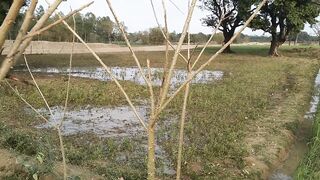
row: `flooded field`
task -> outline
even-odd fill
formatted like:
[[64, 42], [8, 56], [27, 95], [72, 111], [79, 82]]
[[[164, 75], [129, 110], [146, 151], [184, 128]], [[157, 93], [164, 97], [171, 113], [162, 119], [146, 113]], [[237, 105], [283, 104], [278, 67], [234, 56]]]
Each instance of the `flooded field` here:
[[[143, 127], [139, 121], [134, 114], [130, 107], [125, 106], [121, 107], [107, 108], [86, 107], [72, 110], [67, 112], [64, 118], [64, 108], [58, 106], [52, 108], [52, 117], [45, 108], [38, 111], [42, 113], [48, 114], [48, 118], [49, 122], [45, 124], [38, 125], [37, 128], [52, 128], [59, 124], [62, 119], [64, 119], [61, 129], [64, 135], [72, 135], [82, 133], [91, 133], [95, 134], [100, 137], [114, 137], [131, 136], [144, 133]], [[147, 109], [144, 105], [137, 108], [138, 113], [145, 119], [147, 119]]]
[[[65, 136], [90, 133], [102, 138], [138, 138], [146, 137], [146, 131], [138, 120], [129, 106], [113, 107], [114, 108], [104, 107], [100, 108], [88, 106], [86, 107], [70, 110], [64, 116], [64, 108], [60, 106], [51, 107], [52, 117], [47, 109], [39, 109], [39, 112], [49, 117], [47, 123], [37, 125], [36, 128], [42, 129], [53, 128], [60, 123], [61, 120], [64, 119], [61, 127], [62, 134]], [[165, 150], [160, 145], [156, 145], [156, 156], [161, 162], [161, 166], [158, 171], [167, 175], [173, 175], [176, 173], [173, 164]], [[148, 111], [147, 106], [139, 106], [135, 108], [145, 121], [148, 117]], [[148, 149], [146, 140], [142, 138], [140, 146], [144, 149], [145, 153]], [[117, 157], [118, 162], [128, 158], [126, 154], [122, 154]], [[131, 156], [136, 156], [142, 153], [140, 152], [134, 152]]]
[[[47, 114], [49, 123], [43, 124], [36, 127], [39, 128], [52, 128], [64, 118], [62, 129], [63, 135], [72, 135], [80, 133], [93, 133], [101, 137], [115, 137], [130, 136], [143, 133], [144, 129], [134, 114], [129, 106], [111, 107], [93, 107], [89, 106], [70, 110], [64, 115], [63, 107], [57, 106], [52, 108], [52, 115], [50, 115], [48, 110], [44, 109], [38, 110], [43, 114]], [[119, 80], [130, 81], [140, 85], [146, 85], [144, 80], [141, 75], [138, 68], [130, 67], [112, 67], [111, 70], [115, 77]], [[72, 68], [70, 76], [93, 79], [104, 81], [111, 81], [110, 77], [103, 68], [94, 67], [96, 68]], [[222, 71], [208, 71], [206, 70], [199, 73], [192, 82], [205, 84], [222, 79], [224, 74]], [[32, 69], [32, 72], [37, 73], [44, 73], [50, 75], [61, 74], [66, 75], [71, 71], [67, 68], [40, 68], [36, 69]], [[171, 83], [171, 87], [174, 87], [184, 82], [187, 77], [187, 72], [183, 70], [175, 70]], [[160, 86], [162, 82], [163, 69], [159, 68], [151, 68], [153, 84], [155, 86]], [[137, 107], [138, 113], [145, 119], [149, 118], [147, 117], [148, 111], [146, 105]], [[147, 73], [147, 69], [144, 69], [144, 73]]]
[[[137, 84], [142, 85], [146, 85], [146, 84], [140, 73], [138, 68], [134, 67], [110, 67], [111, 71], [118, 80], [131, 81]], [[88, 78], [93, 79], [104, 81], [110, 81], [111, 78], [105, 69], [99, 67], [83, 68], [72, 68], [71, 71], [71, 76], [76, 77]], [[217, 80], [221, 80], [224, 74], [222, 71], [212, 71], [204, 70], [199, 73], [194, 79], [191, 83], [208, 83]], [[52, 68], [42, 68], [32, 69], [32, 72], [37, 73], [62, 74], [67, 75], [70, 71], [68, 68]], [[187, 71], [183, 70], [178, 70], [178, 69], [174, 71], [174, 74], [171, 80], [171, 86], [175, 86], [182, 83], [186, 80], [187, 76]], [[151, 68], [152, 80], [154, 86], [160, 86], [162, 82], [163, 68]], [[146, 75], [148, 70], [148, 69], [144, 68], [143, 70]], [[26, 69], [22, 70], [26, 72]]]

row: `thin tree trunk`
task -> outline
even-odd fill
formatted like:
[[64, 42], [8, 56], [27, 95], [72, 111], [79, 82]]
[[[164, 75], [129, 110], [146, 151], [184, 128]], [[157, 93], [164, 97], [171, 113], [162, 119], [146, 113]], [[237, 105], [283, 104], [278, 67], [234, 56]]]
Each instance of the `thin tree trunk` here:
[[148, 162], [147, 166], [148, 168], [148, 180], [154, 180], [156, 176], [155, 172], [156, 168], [155, 163], [155, 127], [150, 126], [148, 129]]
[[2, 24], [0, 28], [0, 50], [4, 44], [5, 41], [7, 37], [7, 34], [10, 29], [15, 21], [17, 16], [18, 16], [20, 9], [22, 6], [24, 2], [24, 0], [14, 0], [12, 5], [11, 6], [7, 15]]
[[[186, 118], [187, 108], [188, 101], [190, 90], [190, 81], [186, 86], [184, 97], [184, 99], [182, 111], [180, 124], [179, 139], [178, 154], [177, 167], [177, 171], [176, 180], [180, 180], [181, 178], [181, 173], [182, 157], [182, 153], [184, 142], [184, 131]], [[190, 76], [190, 70], [188, 73], [188, 79]]]

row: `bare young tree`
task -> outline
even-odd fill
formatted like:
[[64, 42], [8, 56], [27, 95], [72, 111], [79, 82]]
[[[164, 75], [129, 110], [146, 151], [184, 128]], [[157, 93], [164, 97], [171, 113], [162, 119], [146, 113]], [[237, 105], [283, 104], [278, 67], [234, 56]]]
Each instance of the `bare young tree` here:
[[[148, 122], [148, 127], [147, 131], [148, 135], [148, 179], [156, 179], [155, 153], [156, 137], [156, 132], [155, 128], [159, 120], [160, 115], [171, 101], [184, 89], [186, 88], [193, 78], [209, 64], [231, 44], [241, 33], [249, 24], [254, 18], [260, 10], [267, 0], [263, 0], [257, 7], [254, 12], [251, 16], [244, 24], [244, 25], [220, 50], [198, 68], [193, 71], [190, 67], [195, 67], [201, 56], [202, 52], [201, 53], [192, 66], [188, 65], [187, 67], [189, 74], [187, 80], [170, 96], [168, 96], [170, 81], [172, 77], [174, 68], [176, 67], [177, 60], [180, 55], [182, 45], [187, 35], [193, 12], [196, 5], [197, 0], [192, 0], [189, 8], [188, 13], [182, 32], [181, 36], [168, 69], [168, 71], [164, 78], [164, 81], [162, 85], [160, 90], [159, 99], [152, 99], [154, 97], [152, 89], [150, 86], [151, 83], [145, 77], [145, 80], [149, 87], [151, 96], [151, 110], [150, 116]], [[116, 22], [122, 31], [123, 39], [127, 39], [126, 34], [121, 25], [116, 14], [112, 7], [110, 0], [106, 0], [111, 11], [116, 21]], [[185, 120], [186, 108], [187, 100], [189, 92], [188, 87], [185, 92], [185, 95], [182, 114], [182, 124]], [[130, 43], [127, 41], [126, 42], [139, 68], [139, 61], [132, 50]], [[180, 144], [182, 144], [183, 136], [180, 136]], [[163, 34], [168, 42], [168, 38], [164, 32]], [[180, 179], [180, 175], [178, 175], [176, 179]], [[143, 76], [143, 72], [141, 69], [140, 72]], [[186, 62], [190, 64], [190, 59]], [[210, 43], [208, 42], [206, 46]], [[211, 37], [209, 41], [212, 39]]]
[[22, 24], [19, 32], [13, 45], [12, 45], [8, 54], [2, 63], [1, 67], [0, 68], [0, 80], [3, 80], [6, 76], [10, 70], [10, 68], [14, 66], [17, 60], [19, 59], [26, 49], [30, 44], [34, 36], [36, 36], [47, 30], [60, 23], [64, 20], [70, 17], [85, 8], [89, 6], [93, 3], [93, 1], [68, 14], [68, 15], [49, 25], [45, 27], [43, 27], [45, 23], [53, 13], [58, 7], [63, 0], [56, 0], [50, 5], [48, 9], [44, 14], [31, 29], [29, 33], [28, 31], [29, 27], [34, 14], [35, 8], [38, 2], [37, 0], [32, 0], [30, 5], [28, 9], [24, 20]]
[[[29, 67], [26, 56], [24, 54], [25, 49], [28, 47], [31, 42], [33, 37], [43, 32], [60, 23], [64, 20], [72, 16], [76, 13], [87, 7], [94, 2], [89, 3], [74, 11], [57, 21], [45, 27], [43, 27], [44, 24], [52, 14], [58, 7], [63, 0], [57, 0], [53, 3], [36, 24], [32, 27], [30, 32], [28, 34], [28, 30], [36, 7], [38, 2], [37, 0], [32, 0], [28, 9], [26, 13], [25, 17], [15, 41], [10, 50], [9, 54], [7, 55], [0, 68], [0, 80], [3, 80], [6, 76], [10, 69], [21, 55], [24, 55], [25, 63], [27, 67], [34, 84], [50, 113], [52, 117], [53, 115], [52, 111], [46, 99], [36, 81]], [[10, 28], [12, 19], [18, 16], [14, 13], [19, 13], [22, 4], [18, 4], [19, 0], [15, 0], [12, 5], [10, 10], [13, 9], [11, 13], [8, 14], [4, 22], [5, 26], [1, 26], [0, 33], [0, 39], [1, 35], [5, 35]], [[63, 164], [63, 179], [66, 180], [67, 178], [67, 169], [65, 153], [63, 139], [61, 129], [63, 122], [64, 118], [62, 118], [59, 124], [56, 125], [55, 128], [57, 130], [60, 144], [60, 148]], [[5, 81], [8, 85], [21, 99], [24, 102], [44, 120], [48, 122], [48, 120], [42, 115], [24, 98], [22, 96], [17, 89], [13, 88], [8, 81]], [[67, 108], [68, 97], [70, 82], [70, 73], [69, 76], [67, 92], [68, 90], [67, 95], [65, 103], [65, 112]], [[72, 53], [71, 51], [70, 64], [70, 68], [72, 61]], [[4, 40], [0, 43], [4, 43], [5, 37]], [[74, 44], [74, 37], [73, 42]]]
[[[192, 79], [209, 65], [213, 61], [234, 41], [256, 16], [267, 0], [262, 0], [259, 5], [257, 5], [253, 13], [240, 29], [229, 41], [224, 44], [224, 46], [208, 59], [200, 63], [200, 58], [212, 39], [213, 35], [216, 33], [216, 29], [209, 40], [205, 45], [196, 59], [192, 61], [190, 49], [188, 51], [188, 55], [186, 58], [181, 54], [182, 46], [186, 38], [191, 39], [188, 35], [190, 24], [197, 1], [198, 0], [192, 0], [189, 4], [188, 12], [186, 17], [181, 35], [177, 46], [173, 46], [168, 37], [168, 30], [165, 3], [165, 0], [162, 1], [163, 5], [165, 20], [165, 30], [160, 28], [166, 41], [166, 54], [164, 58], [164, 67], [165, 71], [162, 84], [159, 93], [155, 94], [153, 85], [152, 84], [151, 65], [149, 60], [147, 60], [147, 65], [148, 71], [146, 74], [141, 66], [140, 61], [136, 55], [128, 39], [126, 31], [113, 8], [110, 0], [106, 0], [108, 6], [112, 13], [117, 25], [120, 30], [125, 41], [132, 55], [134, 61], [138, 67], [141, 75], [145, 81], [150, 95], [150, 115], [147, 120], [144, 120], [139, 113], [119, 81], [116, 79], [111, 70], [80, 36], [76, 32], [73, 28], [68, 25], [65, 19], [73, 15], [75, 11], [74, 11], [65, 17], [61, 17], [60, 20], [48, 26], [43, 28], [44, 23], [57, 8], [62, 0], [56, 0], [50, 7], [28, 34], [27, 35], [27, 30], [30, 23], [27, 14], [22, 27], [22, 30], [19, 34], [16, 41], [9, 54], [6, 58], [0, 70], [0, 80], [3, 79], [9, 70], [14, 64], [17, 59], [21, 56], [30, 43], [33, 36], [39, 34], [58, 23], [62, 22], [75, 37], [84, 45], [110, 76], [122, 93], [139, 121], [144, 128], [148, 137], [148, 160], [147, 164], [148, 172], [148, 179], [152, 180], [156, 179], [156, 158], [155, 154], [156, 140], [156, 127], [160, 120], [160, 116], [167, 107], [172, 101], [181, 91], [185, 90], [180, 123], [179, 145], [177, 173], [177, 179], [181, 179], [181, 164], [183, 143], [184, 139], [183, 137], [184, 123], [186, 119], [187, 111], [187, 106]], [[170, 83], [179, 58], [181, 56], [186, 64], [188, 75], [187, 79], [175, 90], [169, 96]], [[57, 130], [59, 134], [62, 155], [64, 156], [63, 144], [61, 132], [58, 125]], [[168, 54], [169, 46], [175, 50], [172, 59], [170, 59]], [[31, 16], [34, 11], [34, 7], [30, 6], [28, 12]], [[50, 112], [50, 106], [46, 103], [49, 110]], [[80, 10], [89, 5], [89, 4], [79, 9]], [[36, 0], [31, 1], [36, 4]], [[68, 97], [66, 97], [66, 107]], [[40, 93], [41, 89], [37, 86]], [[64, 177], [66, 180], [66, 172]], [[43, 99], [46, 100], [42, 94]], [[222, 19], [218, 22], [221, 23]], [[34, 82], [36, 82], [33, 77]]]

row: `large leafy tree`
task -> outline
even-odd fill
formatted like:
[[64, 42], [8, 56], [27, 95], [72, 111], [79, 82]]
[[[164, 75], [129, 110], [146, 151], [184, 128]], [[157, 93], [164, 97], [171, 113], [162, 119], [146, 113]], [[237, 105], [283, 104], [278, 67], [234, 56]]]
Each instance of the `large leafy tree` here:
[[290, 34], [295, 34], [303, 29], [306, 22], [313, 24], [316, 22], [316, 18], [319, 14], [319, 6], [315, 4], [313, 0], [276, 0], [272, 1], [269, 1], [262, 9], [260, 13], [256, 19], [252, 23], [251, 27], [254, 29], [260, 29], [271, 34], [272, 38], [269, 54], [271, 56], [278, 56], [278, 49], [282, 44], [286, 42]]
[[91, 42], [95, 40], [95, 37], [91, 36], [95, 33], [96, 22], [97, 18], [96, 17], [93, 13], [89, 12], [84, 15], [84, 19], [82, 20], [84, 20], [83, 25], [85, 37], [84, 39], [87, 41]]
[[102, 42], [107, 42], [111, 43], [111, 37], [115, 26], [111, 19], [107, 16], [108, 17], [99, 17], [97, 18], [96, 27], [96, 32]]
[[[210, 15], [203, 19], [205, 24], [210, 27], [216, 28], [219, 24], [220, 20], [222, 20], [219, 29], [223, 33], [224, 39], [224, 43], [227, 43], [231, 39], [234, 34], [237, 27], [242, 26], [245, 19], [251, 14], [252, 10], [251, 8], [255, 1], [256, 0], [201, 0], [202, 4], [201, 8], [210, 12]], [[230, 46], [229, 45], [224, 52], [227, 53], [232, 53]]]

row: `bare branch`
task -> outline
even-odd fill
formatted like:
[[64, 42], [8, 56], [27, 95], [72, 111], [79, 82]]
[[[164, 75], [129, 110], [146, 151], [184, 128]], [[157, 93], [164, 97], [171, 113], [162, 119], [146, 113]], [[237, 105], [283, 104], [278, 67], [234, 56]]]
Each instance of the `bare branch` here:
[[151, 117], [154, 116], [155, 110], [155, 100], [154, 93], [152, 85], [152, 77], [151, 73], [150, 62], [148, 58], [147, 60], [148, 76], [149, 83], [148, 84], [150, 96], [151, 106]]
[[[179, 53], [181, 50], [182, 45], [187, 33], [190, 23], [193, 13], [197, 0], [192, 0], [192, 2], [188, 12], [188, 15], [185, 21], [185, 22], [181, 36], [176, 50], [172, 60], [171, 65], [169, 69], [168, 74], [165, 81], [163, 91], [160, 95], [160, 100], [158, 104], [159, 109], [160, 109], [167, 96], [170, 84], [170, 80], [173, 74], [173, 71], [177, 61], [179, 54]], [[151, 125], [153, 127], [155, 124], [157, 120], [154, 120]], [[158, 111], [160, 110], [156, 110]], [[158, 113], [160, 112], [156, 112]]]
[[[179, 140], [178, 152], [177, 163], [177, 170], [176, 179], [179, 180], [181, 179], [181, 172], [182, 156], [182, 152], [184, 141], [184, 130], [186, 118], [187, 109], [188, 99], [190, 91], [190, 81], [186, 86], [184, 97], [183, 105], [182, 110], [180, 123]], [[188, 77], [190, 77], [190, 72], [188, 72]]]
[[19, 13], [20, 9], [22, 6], [24, 2], [24, 0], [14, 0], [0, 28], [0, 50], [4, 44], [5, 41], [7, 37], [7, 34], [10, 29], [15, 21], [15, 20]]
[[[63, 139], [60, 127], [60, 124], [56, 124], [55, 127], [58, 133], [59, 140], [60, 144], [60, 149], [62, 157], [63, 165], [64, 180], [67, 180], [67, 173], [66, 166], [67, 166], [66, 162], [64, 146]], [[54, 116], [52, 110], [49, 105], [41, 90], [38, 85], [38, 84], [35, 79], [29, 67], [26, 56], [24, 54], [25, 65], [26, 63], [27, 68], [38, 91], [46, 105], [50, 113], [51, 117], [53, 117]]]
[[73, 33], [77, 38], [88, 50], [95, 58], [103, 67], [109, 75], [111, 78], [116, 84], [122, 93], [125, 97], [128, 103], [132, 109], [135, 115], [138, 119], [145, 129], [146, 131], [147, 129], [147, 127], [144, 121], [140, 116], [136, 109], [131, 100], [127, 94], [122, 86], [113, 74], [110, 69], [102, 60], [88, 45], [88, 44], [84, 42], [84, 41], [64, 20], [63, 23], [69, 30], [69, 31]]
[[[23, 22], [22, 24], [19, 32], [14, 43], [11, 48], [10, 51], [6, 57], [6, 58], [11, 60], [12, 62], [14, 57], [14, 56], [17, 52], [23, 40], [23, 37], [27, 32], [29, 28], [29, 26], [32, 20], [34, 11], [38, 2], [37, 0], [32, 0], [30, 6], [27, 11]], [[2, 77], [4, 75], [3, 73]], [[1, 81], [1, 77], [0, 79]], [[3, 67], [3, 64], [2, 65]]]
[[47, 122], [49, 122], [47, 118], [45, 118], [42, 114], [37, 111], [39, 110], [37, 110], [29, 103], [28, 102], [25, 98], [23, 98], [21, 94], [20, 94], [18, 90], [11, 86], [11, 84], [6, 80], [5, 79], [6, 84], [10, 87], [19, 98], [29, 107], [42, 119]]
[[40, 34], [61, 23], [62, 23], [62, 21], [67, 19], [74, 15], [75, 14], [83, 10], [83, 9], [88, 7], [94, 3], [94, 1], [91, 2], [86, 4], [82, 6], [76, 10], [75, 10], [71, 12], [67, 15], [62, 18], [61, 18], [53, 23], [41, 29], [34, 32], [30, 33], [23, 38], [24, 39], [26, 39]]
[[185, 13], [178, 7], [180, 6], [178, 6], [171, 0], [169, 0], [170, 3], [174, 5], [177, 10], [182, 14], [184, 15]]
[[160, 107], [155, 115], [156, 116], [160, 114], [165, 108], [186, 85], [200, 72], [208, 65], [214, 60], [215, 60], [217, 56], [221, 54], [226, 48], [228, 46], [238, 37], [241, 33], [250, 23], [255, 17], [263, 6], [267, 1], [268, 0], [263, 0], [259, 5], [255, 11], [246, 22], [244, 25], [222, 48], [218, 51], [206, 62], [202, 65], [194, 72], [193, 71], [191, 75], [173, 94], [173, 95], [166, 100]]
[[147, 80], [148, 81], [140, 64], [139, 60], [136, 55], [132, 48], [132, 47], [129, 41], [126, 33], [124, 29], [119, 20], [119, 19], [115, 13], [115, 12], [110, 1], [111, 0], [106, 0], [109, 8], [112, 13], [114, 18], [115, 18], [116, 23], [120, 29], [122, 33], [122, 35], [130, 51], [131, 52], [134, 59], [136, 63], [136, 64], [138, 67], [141, 75], [147, 84]]
[[224, 17], [222, 15], [222, 17], [219, 21], [218, 25], [217, 26], [213, 32], [209, 39], [206, 43], [204, 47], [202, 49], [200, 53], [195, 61], [192, 66], [191, 69], [193, 69], [196, 65], [200, 59], [205, 50], [208, 46], [212, 40], [215, 35], [216, 35], [218, 28], [218, 26], [219, 28], [222, 22]]
[[[66, 117], [66, 115], [68, 104], [70, 88], [71, 76], [72, 69], [73, 55], [75, 43], [75, 37], [73, 34], [72, 40], [71, 55], [70, 53], [69, 68], [68, 79], [67, 86], [65, 102], [64, 109], [63, 117], [60, 122], [59, 125], [59, 127], [61, 127]], [[73, 19], [74, 26], [73, 28], [75, 32], [76, 30], [76, 24], [75, 17], [73, 14]]]
[[47, 101], [39, 87], [38, 84], [35, 79], [30, 69], [25, 55], [24, 56], [24, 60], [29, 73], [37, 89], [45, 104], [49, 111], [51, 116], [53, 116], [53, 113]]
[[[182, 156], [182, 152], [184, 140], [184, 130], [186, 118], [187, 108], [188, 100], [190, 89], [190, 83], [192, 82], [189, 82], [186, 86], [183, 103], [181, 115], [180, 125], [179, 138], [178, 152], [177, 163], [177, 169], [176, 180], [180, 180], [181, 178], [181, 172]], [[190, 47], [190, 33], [188, 29], [188, 58], [187, 73], [188, 71], [187, 79], [191, 74], [191, 69], [190, 64], [191, 60]], [[190, 0], [188, 2], [188, 8], [190, 8]]]
[[[30, 37], [26, 39], [22, 41], [23, 40], [19, 40], [21, 43], [14, 44], [18, 46], [17, 47], [13, 47], [11, 53], [7, 55], [7, 56], [3, 62], [1, 67], [0, 70], [0, 80], [3, 80], [9, 71], [10, 69], [24, 52], [27, 47], [28, 47], [32, 40], [32, 37]], [[62, 1], [63, 0], [55, 0], [55, 1], [49, 8], [46, 12], [39, 20], [32, 29], [31, 32], [32, 33], [40, 29], [45, 23]], [[26, 24], [26, 26], [29, 26], [29, 24]], [[15, 49], [13, 48], [17, 48], [17, 50]]]
[[[150, 0], [151, 5], [152, 7], [153, 13], [159, 29], [160, 29], [161, 32], [166, 41], [166, 43], [168, 43], [173, 50], [176, 51], [176, 49], [172, 43], [170, 42], [169, 38], [168, 31], [165, 33], [162, 28], [160, 24], [155, 10], [155, 6], [154, 5], [153, 0]], [[179, 51], [179, 55], [186, 63], [188, 62], [187, 58], [185, 58]], [[163, 7], [165, 9], [165, 6], [164, 4]], [[163, 10], [165, 11], [167, 10], [165, 10]], [[167, 26], [166, 24], [165, 26]]]

